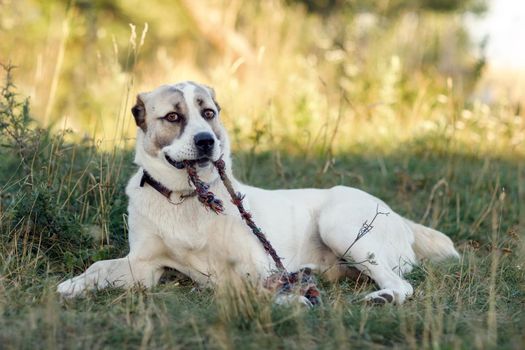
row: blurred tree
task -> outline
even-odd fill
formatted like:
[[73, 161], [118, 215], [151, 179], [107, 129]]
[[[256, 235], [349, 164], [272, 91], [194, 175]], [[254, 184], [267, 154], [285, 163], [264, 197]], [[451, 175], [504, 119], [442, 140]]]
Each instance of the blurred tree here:
[[287, 0], [287, 3], [292, 4], [296, 3], [303, 4], [309, 12], [314, 12], [326, 15], [336, 11], [363, 12], [379, 13], [387, 17], [394, 16], [411, 11], [419, 11], [423, 10], [441, 12], [464, 12], [481, 13], [486, 10], [486, 0], [467, 0], [463, 1], [453, 0]]

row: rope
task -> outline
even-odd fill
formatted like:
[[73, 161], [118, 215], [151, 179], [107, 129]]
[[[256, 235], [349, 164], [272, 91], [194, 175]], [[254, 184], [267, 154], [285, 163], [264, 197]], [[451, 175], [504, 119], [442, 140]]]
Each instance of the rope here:
[[225, 163], [222, 158], [217, 161], [214, 164], [218, 171], [220, 177], [230, 195], [232, 203], [236, 206], [242, 218], [262, 244], [266, 252], [271, 256], [275, 263], [277, 268], [281, 271], [286, 272], [286, 270], [275, 250], [262, 231], [253, 221], [251, 213], [247, 212], [244, 207], [242, 202], [245, 197], [240, 193], [235, 191], [230, 180], [227, 176], [225, 169]]
[[184, 163], [186, 167], [190, 181], [192, 182], [196, 189], [197, 197], [200, 202], [206, 207], [210, 209], [217, 214], [222, 213], [224, 210], [223, 202], [220, 199], [216, 198], [213, 192], [209, 191], [209, 185], [202, 181], [198, 176], [194, 161], [185, 160]]
[[[277, 290], [278, 294], [287, 294], [294, 290], [295, 286], [299, 283], [299, 292], [313, 305], [319, 304], [320, 300], [320, 293], [316, 286], [315, 281], [310, 269], [303, 269], [299, 272], [289, 273], [282, 263], [281, 259], [263, 232], [254, 222], [251, 214], [244, 208], [243, 203], [244, 195], [234, 190], [231, 180], [227, 177], [225, 163], [220, 157], [214, 164], [224, 185], [228, 192], [231, 198], [231, 202], [235, 205], [239, 212], [241, 217], [261, 243], [266, 252], [270, 255], [279, 271], [268, 278], [265, 283], [265, 287]], [[209, 189], [209, 185], [202, 181], [198, 176], [194, 161], [185, 160], [184, 164], [186, 167], [190, 181], [195, 186], [198, 200], [207, 208], [218, 214], [224, 212], [224, 206], [222, 201], [216, 197]]]

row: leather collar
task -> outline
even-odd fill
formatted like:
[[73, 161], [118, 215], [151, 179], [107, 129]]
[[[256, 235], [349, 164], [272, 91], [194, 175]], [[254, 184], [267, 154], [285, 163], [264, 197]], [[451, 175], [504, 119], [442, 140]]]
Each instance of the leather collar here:
[[[140, 187], [144, 187], [145, 182], [152, 187], [166, 198], [173, 203], [170, 198], [173, 191], [169, 189], [162, 184], [156, 180], [145, 170], [143, 170], [143, 175], [140, 182]], [[179, 204], [187, 198], [195, 196], [197, 194], [195, 190], [187, 194], [180, 194], [180, 202], [174, 204]]]

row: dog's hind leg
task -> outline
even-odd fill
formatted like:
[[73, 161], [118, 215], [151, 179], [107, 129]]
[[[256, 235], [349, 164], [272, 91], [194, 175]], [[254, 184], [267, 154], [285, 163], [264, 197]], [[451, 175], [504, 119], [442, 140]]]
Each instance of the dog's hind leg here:
[[392, 270], [388, 264], [367, 254], [352, 253], [345, 254], [345, 259], [349, 265], [355, 267], [365, 275], [371, 278], [377, 285], [380, 289], [366, 295], [363, 300], [377, 304], [392, 303], [401, 304], [413, 294], [413, 287], [400, 275]]
[[[410, 271], [415, 261], [415, 254], [412, 248], [413, 235], [401, 218], [389, 208], [378, 209], [387, 214], [374, 216], [378, 211], [376, 204], [363, 201], [355, 205], [344, 203], [337, 203], [330, 206], [320, 213], [319, 222], [319, 233], [324, 244], [330, 248], [337, 257], [344, 260], [375, 281], [380, 290], [376, 291], [365, 296], [365, 300], [377, 303], [383, 303], [392, 302], [400, 304], [413, 294], [413, 288], [401, 275]], [[364, 234], [356, 241], [357, 237], [365, 226], [365, 222], [369, 224], [369, 231]]]
[[108, 287], [130, 287], [137, 284], [140, 284], [146, 287], [150, 287], [156, 284], [161, 276], [163, 271], [162, 267], [149, 261], [139, 260], [133, 257], [128, 256], [124, 258], [99, 261], [93, 264], [81, 275], [65, 281], [58, 285], [57, 290], [63, 297], [70, 298], [80, 295], [87, 290], [96, 289], [100, 289]]
[[[347, 252], [343, 259], [347, 261], [349, 265], [356, 268], [369, 277], [376, 283], [380, 290], [367, 294], [364, 298], [365, 301], [377, 304], [392, 303], [401, 304], [413, 294], [413, 288], [399, 273], [399, 269], [393, 269], [388, 262], [382, 259], [376, 252], [367, 250], [353, 249]], [[343, 245], [332, 246], [335, 253], [340, 257], [346, 250]]]

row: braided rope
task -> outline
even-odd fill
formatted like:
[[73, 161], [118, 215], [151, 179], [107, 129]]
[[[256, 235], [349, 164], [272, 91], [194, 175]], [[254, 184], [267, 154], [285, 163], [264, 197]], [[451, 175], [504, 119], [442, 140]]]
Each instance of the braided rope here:
[[[310, 269], [304, 269], [298, 272], [289, 273], [282, 263], [281, 259], [263, 232], [254, 222], [251, 214], [244, 208], [243, 203], [244, 196], [240, 192], [236, 192], [231, 182], [226, 173], [226, 166], [224, 161], [220, 157], [214, 164], [224, 185], [231, 197], [231, 201], [237, 208], [241, 217], [261, 243], [266, 252], [270, 255], [279, 271], [268, 278], [265, 283], [265, 287], [276, 290], [278, 294], [287, 294], [292, 292], [298, 284], [299, 292], [313, 305], [320, 304], [320, 294]], [[198, 200], [205, 206], [217, 214], [223, 213], [224, 209], [223, 202], [215, 196], [213, 192], [209, 191], [209, 185], [202, 181], [198, 176], [194, 161], [185, 160], [184, 164], [187, 170], [190, 181], [195, 186]]]
[[197, 197], [200, 202], [207, 208], [211, 209], [214, 213], [218, 214], [223, 212], [224, 210], [223, 202], [215, 196], [213, 192], [209, 191], [209, 185], [202, 181], [198, 176], [197, 171], [195, 168], [195, 161], [184, 160], [184, 164], [186, 167], [190, 181], [192, 182], [196, 189]]
[[262, 244], [266, 252], [271, 256], [275, 263], [277, 268], [281, 271], [286, 272], [286, 270], [280, 258], [260, 228], [255, 223], [252, 218], [252, 215], [244, 207], [242, 202], [245, 197], [240, 193], [235, 191], [232, 184], [225, 171], [225, 163], [222, 158], [213, 163], [218, 171], [219, 175], [231, 197], [231, 201], [237, 208], [242, 218]]

